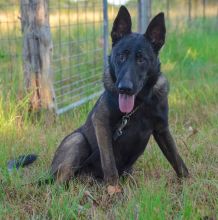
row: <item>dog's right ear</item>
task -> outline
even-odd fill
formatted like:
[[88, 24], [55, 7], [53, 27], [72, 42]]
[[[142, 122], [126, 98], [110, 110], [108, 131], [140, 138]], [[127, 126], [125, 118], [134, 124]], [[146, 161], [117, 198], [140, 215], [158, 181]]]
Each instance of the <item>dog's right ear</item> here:
[[126, 7], [125, 6], [121, 6], [119, 10], [118, 14], [114, 21], [112, 31], [111, 30], [112, 46], [113, 46], [123, 37], [126, 35], [131, 33], [132, 22], [131, 21], [131, 17]]

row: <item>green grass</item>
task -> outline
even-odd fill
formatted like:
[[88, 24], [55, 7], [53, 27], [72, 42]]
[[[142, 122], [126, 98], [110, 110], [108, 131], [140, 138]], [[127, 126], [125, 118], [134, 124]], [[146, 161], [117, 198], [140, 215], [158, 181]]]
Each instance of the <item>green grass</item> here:
[[[29, 118], [27, 114], [28, 104], [28, 98], [22, 99], [11, 98], [10, 91], [5, 91], [3, 84], [0, 88], [0, 94], [4, 91], [4, 96], [0, 95], [0, 219], [130, 219], [156, 219], [191, 219], [218, 219], [218, 98], [218, 63], [218, 43], [217, 38], [218, 30], [216, 26], [211, 27], [206, 23], [204, 29], [192, 27], [188, 29], [183, 28], [179, 31], [169, 31], [167, 38], [167, 43], [161, 54], [162, 68], [170, 82], [171, 88], [169, 97], [170, 111], [170, 126], [176, 140], [180, 152], [190, 170], [191, 178], [179, 181], [174, 172], [152, 138], [145, 152], [135, 164], [133, 174], [121, 179], [122, 193], [113, 197], [108, 196], [104, 185], [86, 177], [81, 177], [72, 181], [68, 191], [61, 186], [53, 185], [38, 187], [29, 183], [36, 181], [47, 173], [55, 150], [63, 137], [83, 123], [94, 102], [90, 102], [83, 106], [59, 117], [54, 124], [50, 119], [45, 117], [38, 121]], [[28, 168], [21, 169], [17, 172], [8, 173], [6, 164], [9, 159], [26, 153], [35, 153], [39, 155], [38, 161]], [[89, 191], [96, 200], [97, 204], [85, 196], [85, 191]]]

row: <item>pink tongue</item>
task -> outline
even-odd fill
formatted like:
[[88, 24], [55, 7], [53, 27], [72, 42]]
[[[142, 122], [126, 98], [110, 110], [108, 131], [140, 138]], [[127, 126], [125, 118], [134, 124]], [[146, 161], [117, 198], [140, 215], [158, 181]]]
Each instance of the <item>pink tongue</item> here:
[[135, 97], [133, 94], [132, 96], [124, 94], [119, 94], [119, 107], [120, 111], [124, 113], [128, 113], [132, 111], [134, 107], [134, 103]]

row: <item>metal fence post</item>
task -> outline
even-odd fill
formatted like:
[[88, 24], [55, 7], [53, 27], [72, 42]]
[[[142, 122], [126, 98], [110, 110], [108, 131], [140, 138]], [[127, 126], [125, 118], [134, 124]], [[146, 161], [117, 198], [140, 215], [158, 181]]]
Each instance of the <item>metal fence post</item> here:
[[166, 15], [168, 21], [170, 17], [170, 4], [169, 0], [166, 0], [166, 11], [167, 9]]
[[148, 26], [151, 15], [151, 0], [138, 0], [138, 30], [140, 33], [144, 33], [146, 30], [147, 26]]
[[203, 8], [203, 18], [205, 21], [206, 9], [206, 0], [202, 0]]
[[108, 31], [108, 5], [107, 0], [103, 0], [103, 36], [104, 40], [103, 45], [104, 43], [103, 48], [104, 64], [104, 70], [106, 70], [108, 63], [108, 35], [109, 34]]
[[188, 15], [189, 23], [191, 21], [192, 17], [192, 0], [188, 0]]

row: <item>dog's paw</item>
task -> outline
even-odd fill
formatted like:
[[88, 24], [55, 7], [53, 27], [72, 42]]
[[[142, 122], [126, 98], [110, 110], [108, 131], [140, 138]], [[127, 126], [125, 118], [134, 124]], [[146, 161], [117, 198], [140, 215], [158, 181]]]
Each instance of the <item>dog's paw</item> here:
[[191, 176], [186, 166], [184, 165], [183, 165], [177, 174], [178, 178], [181, 178], [179, 179], [183, 178], [187, 178], [191, 177]]
[[115, 195], [113, 194], [121, 193], [122, 190], [121, 189], [119, 185], [116, 185], [112, 186], [114, 185], [109, 185], [107, 188], [107, 193], [111, 196]]

